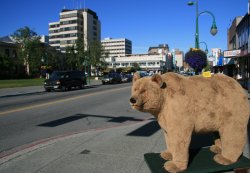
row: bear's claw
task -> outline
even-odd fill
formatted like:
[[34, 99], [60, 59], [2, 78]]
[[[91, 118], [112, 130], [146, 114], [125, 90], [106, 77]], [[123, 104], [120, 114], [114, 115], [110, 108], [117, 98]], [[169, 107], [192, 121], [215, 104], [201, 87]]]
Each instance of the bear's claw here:
[[163, 158], [165, 160], [172, 160], [172, 154], [169, 152], [165, 151], [160, 153], [161, 158]]
[[234, 163], [228, 159], [224, 158], [221, 154], [217, 154], [214, 156], [214, 160], [218, 163], [222, 165], [228, 165]]
[[167, 172], [175, 173], [184, 171], [186, 169], [180, 169], [172, 162], [174, 161], [169, 161], [165, 163], [164, 166], [165, 170], [169, 171]]

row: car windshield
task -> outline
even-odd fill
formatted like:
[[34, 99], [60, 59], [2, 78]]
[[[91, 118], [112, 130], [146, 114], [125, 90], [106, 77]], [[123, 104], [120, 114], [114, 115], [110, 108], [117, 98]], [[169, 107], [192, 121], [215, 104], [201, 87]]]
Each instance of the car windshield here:
[[66, 73], [64, 72], [53, 72], [50, 77], [50, 79], [59, 79], [64, 78]]

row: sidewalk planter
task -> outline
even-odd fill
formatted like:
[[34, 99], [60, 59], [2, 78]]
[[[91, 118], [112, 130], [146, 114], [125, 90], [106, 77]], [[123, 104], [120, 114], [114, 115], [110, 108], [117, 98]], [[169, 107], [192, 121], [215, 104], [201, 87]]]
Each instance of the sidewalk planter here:
[[207, 64], [207, 56], [205, 52], [199, 49], [195, 48], [191, 48], [185, 55], [185, 61], [190, 67], [194, 69], [195, 73], [196, 74], [200, 74], [203, 68], [205, 68]]

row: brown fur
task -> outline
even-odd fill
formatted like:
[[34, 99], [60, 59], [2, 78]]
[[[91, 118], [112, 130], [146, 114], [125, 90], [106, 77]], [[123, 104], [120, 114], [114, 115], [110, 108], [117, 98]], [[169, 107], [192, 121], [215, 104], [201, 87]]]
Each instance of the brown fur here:
[[248, 100], [241, 86], [234, 79], [221, 74], [216, 74], [209, 78], [205, 78], [201, 76], [186, 77], [173, 73], [168, 73], [161, 75], [155, 75], [151, 77], [140, 78], [136, 72], [133, 80], [132, 93], [130, 101], [133, 108], [143, 112], [148, 112], [155, 116], [159, 124], [164, 131], [167, 145], [167, 150], [161, 153], [161, 157], [169, 161], [165, 163], [164, 168], [170, 172], [181, 172], [187, 168], [189, 156], [189, 148], [192, 132], [210, 132], [219, 131], [220, 139], [215, 140], [215, 145], [211, 146], [210, 150], [216, 153], [214, 159], [217, 163], [225, 165], [231, 164], [237, 161], [243, 150], [246, 141], [248, 118], [249, 120], [249, 109]]

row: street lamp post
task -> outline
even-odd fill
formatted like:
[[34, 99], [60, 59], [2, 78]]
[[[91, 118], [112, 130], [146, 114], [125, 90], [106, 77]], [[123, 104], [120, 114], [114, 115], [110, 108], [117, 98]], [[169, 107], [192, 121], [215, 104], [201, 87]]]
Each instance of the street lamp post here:
[[84, 72], [86, 76], [86, 73], [88, 74], [87, 75], [86, 78], [87, 76], [89, 86], [90, 84], [90, 74], [89, 70], [87, 73], [87, 67], [89, 65], [89, 61], [88, 61], [87, 57], [85, 57], [84, 62], [85, 63], [83, 63], [85, 67], [83, 68], [85, 68], [85, 72]]
[[215, 20], [215, 16], [209, 11], [204, 11], [200, 13], [199, 14], [198, 7], [198, 0], [194, 1], [196, 2], [191, 1], [187, 3], [189, 4], [187, 5], [191, 6], [195, 4], [196, 6], [196, 25], [195, 40], [195, 48], [198, 48], [199, 50], [199, 25], [198, 20], [199, 16], [205, 13], [209, 14], [213, 17], [213, 21], [212, 26], [210, 32], [213, 36], [217, 34], [218, 31], [217, 28]]
[[202, 41], [203, 42], [198, 42], [201, 43], [205, 44], [206, 48], [205, 49], [206, 55], [208, 52], [207, 43]]

